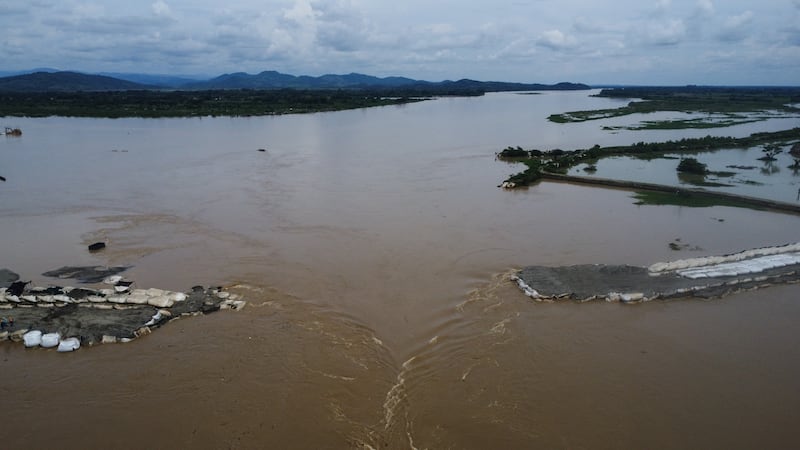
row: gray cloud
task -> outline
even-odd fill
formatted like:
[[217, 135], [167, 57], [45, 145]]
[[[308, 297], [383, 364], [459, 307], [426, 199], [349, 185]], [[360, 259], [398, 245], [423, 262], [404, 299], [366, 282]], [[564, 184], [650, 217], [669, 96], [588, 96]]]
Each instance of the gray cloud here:
[[718, 36], [721, 40], [726, 41], [735, 42], [743, 40], [753, 34], [753, 13], [750, 11], [746, 11], [742, 13], [734, 16], [729, 16], [724, 22], [723, 27], [718, 31]]
[[[581, 0], [444, 0], [433, 2], [414, 0], [392, 3], [376, 0], [229, 0], [223, 3], [209, 0], [149, 0], [141, 3], [124, 0], [48, 0], [0, 1], [0, 41], [5, 70], [45, 66], [83, 70], [191, 73], [255, 72], [272, 69], [296, 74], [361, 71], [379, 75], [401, 75], [430, 79], [482, 78], [552, 82], [567, 79], [590, 82], [646, 82], [673, 76], [672, 83], [700, 83], [699, 75], [720, 82], [763, 78], [762, 83], [795, 84], [800, 75], [794, 61], [800, 41], [800, 0], [777, 2], [746, 0], [621, 0], [612, 3]], [[765, 55], [782, 55], [767, 64]], [[786, 70], [773, 69], [783, 64]]]

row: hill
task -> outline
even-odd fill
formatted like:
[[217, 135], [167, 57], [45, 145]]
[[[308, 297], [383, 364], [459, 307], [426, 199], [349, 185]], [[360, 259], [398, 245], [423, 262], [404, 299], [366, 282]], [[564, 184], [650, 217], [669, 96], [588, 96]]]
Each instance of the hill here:
[[272, 71], [266, 71], [253, 75], [241, 72], [223, 75], [204, 81], [193, 80], [185, 77], [123, 73], [88, 74], [66, 71], [39, 71], [0, 78], [0, 92], [84, 92], [164, 89], [174, 89], [198, 91], [205, 90], [230, 90], [241, 89], [264, 90], [287, 89], [312, 90], [347, 89], [382, 90], [399, 95], [415, 94], [424, 95], [479, 95], [486, 92], [560, 90], [585, 90], [591, 88], [585, 84], [563, 83], [552, 85], [490, 81], [486, 82], [467, 79], [432, 82], [396, 76], [382, 78], [363, 74], [353, 73], [344, 75], [328, 74], [317, 77], [309, 76], [298, 76]]
[[253, 75], [241, 72], [223, 75], [204, 82], [186, 84], [183, 88], [196, 89], [281, 89], [289, 88], [300, 89], [350, 89], [401, 88], [416, 91], [467, 91], [488, 92], [526, 90], [578, 90], [591, 89], [586, 84], [560, 83], [553, 85], [499, 82], [494, 81], [486, 82], [465, 79], [454, 81], [431, 82], [401, 77], [391, 77], [381, 78], [363, 74], [353, 73], [342, 75], [327, 74], [318, 77], [289, 75], [274, 71], [266, 71]]
[[66, 71], [59, 72], [41, 72], [0, 78], [0, 91], [13, 92], [64, 92], [87, 91], [117, 91], [151, 89], [150, 86], [101, 75], [92, 75]]

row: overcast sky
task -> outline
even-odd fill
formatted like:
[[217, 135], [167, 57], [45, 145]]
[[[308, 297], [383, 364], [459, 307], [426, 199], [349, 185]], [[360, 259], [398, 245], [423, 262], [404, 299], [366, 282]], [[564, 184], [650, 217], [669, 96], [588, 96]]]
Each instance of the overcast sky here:
[[359, 72], [379, 76], [398, 75], [434, 81], [464, 78], [507, 81], [655, 84], [747, 84], [800, 85], [800, 0], [488, 0], [325, 0], [0, 0], [0, 71], [50, 67], [65, 70], [214, 75], [242, 71], [251, 73], [272, 70], [298, 75]]

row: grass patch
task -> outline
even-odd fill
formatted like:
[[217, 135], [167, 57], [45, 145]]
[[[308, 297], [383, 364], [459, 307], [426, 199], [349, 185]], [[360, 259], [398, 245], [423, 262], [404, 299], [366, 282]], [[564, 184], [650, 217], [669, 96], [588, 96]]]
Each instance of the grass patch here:
[[721, 198], [709, 195], [686, 193], [677, 193], [654, 191], [638, 191], [632, 195], [636, 205], [667, 205], [691, 207], [707, 207], [720, 206], [748, 208], [758, 210], [763, 210], [763, 208], [759, 208], [745, 202], [741, 202], [730, 199]]

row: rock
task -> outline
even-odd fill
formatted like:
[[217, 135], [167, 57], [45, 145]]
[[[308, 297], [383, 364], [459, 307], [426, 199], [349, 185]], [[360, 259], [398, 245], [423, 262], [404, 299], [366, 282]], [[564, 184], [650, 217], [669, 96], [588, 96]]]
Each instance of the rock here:
[[139, 337], [150, 334], [152, 333], [151, 329], [147, 326], [143, 326], [135, 331], [134, 333], [134, 337]]
[[6, 293], [7, 295], [18, 296], [22, 295], [23, 292], [26, 285], [30, 283], [30, 281], [23, 282], [21, 281], [15, 281], [10, 284], [7, 288]]
[[95, 242], [97, 243], [90, 244], [87, 249], [91, 252], [96, 252], [105, 248], [106, 244], [103, 242]]

